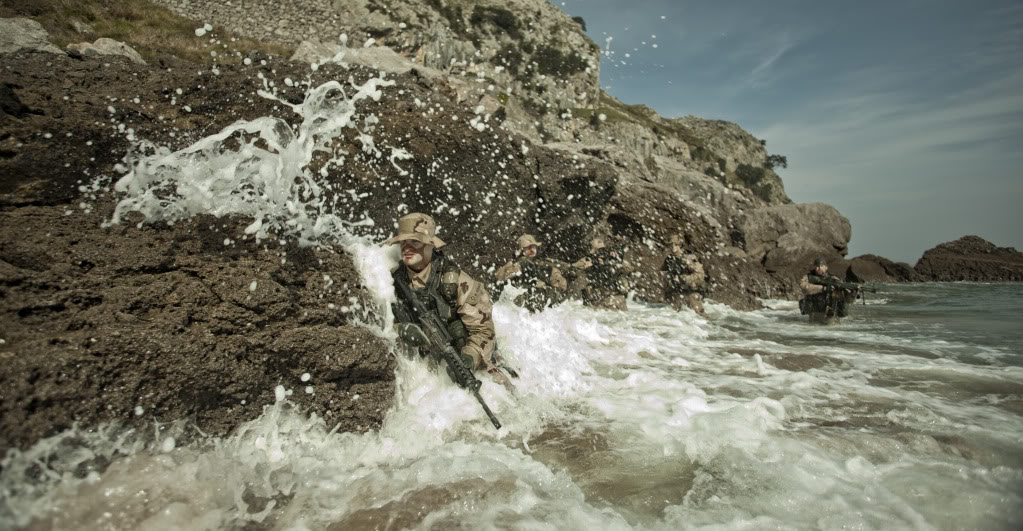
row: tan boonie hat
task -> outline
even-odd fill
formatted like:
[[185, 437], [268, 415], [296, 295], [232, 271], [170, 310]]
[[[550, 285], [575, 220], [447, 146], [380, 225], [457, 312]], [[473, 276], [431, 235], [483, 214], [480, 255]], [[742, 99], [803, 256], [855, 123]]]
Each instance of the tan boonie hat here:
[[534, 236], [526, 234], [519, 237], [518, 244], [521, 249], [524, 249], [530, 246], [540, 246], [541, 244], [536, 240]]
[[672, 244], [681, 244], [682, 239], [681, 239], [680, 235], [676, 234], [675, 234], [671, 236], [670, 240]]
[[436, 236], [436, 224], [434, 220], [431, 216], [421, 213], [414, 213], [401, 217], [398, 221], [398, 234], [387, 241], [386, 244], [397, 244], [405, 240], [414, 240], [440, 248], [446, 244]]

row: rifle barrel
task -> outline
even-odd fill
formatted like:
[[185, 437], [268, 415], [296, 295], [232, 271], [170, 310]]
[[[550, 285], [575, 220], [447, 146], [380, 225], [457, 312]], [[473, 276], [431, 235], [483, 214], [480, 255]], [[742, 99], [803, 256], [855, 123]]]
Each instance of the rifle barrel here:
[[502, 426], [498, 419], [496, 417], [485, 402], [477, 390], [472, 392], [482, 407], [484, 411], [494, 425], [496, 429], [500, 430]]

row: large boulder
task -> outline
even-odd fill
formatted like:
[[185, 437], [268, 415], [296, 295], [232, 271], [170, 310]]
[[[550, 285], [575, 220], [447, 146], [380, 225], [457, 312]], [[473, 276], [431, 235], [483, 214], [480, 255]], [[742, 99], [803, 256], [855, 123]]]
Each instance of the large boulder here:
[[56, 54], [63, 54], [64, 52], [50, 42], [48, 33], [39, 22], [26, 18], [0, 18], [0, 53], [11, 53], [21, 51], [32, 51]]
[[122, 42], [112, 39], [103, 37], [98, 39], [92, 43], [85, 42], [70, 44], [66, 47], [67, 54], [76, 57], [122, 56], [127, 58], [135, 63], [145, 65], [146, 63], [142, 56], [130, 46]]
[[848, 243], [851, 238], [851, 226], [848, 220], [830, 205], [820, 203], [775, 205], [756, 209], [746, 213], [739, 221], [738, 228], [733, 237], [752, 259], [761, 261], [770, 272], [780, 272], [791, 267], [805, 268], [815, 255], [827, 258], [843, 257], [847, 254]]
[[915, 265], [915, 269], [925, 281], [1023, 281], [1023, 254], [1013, 248], [999, 247], [977, 236], [965, 236], [957, 240], [941, 244], [925, 252]]

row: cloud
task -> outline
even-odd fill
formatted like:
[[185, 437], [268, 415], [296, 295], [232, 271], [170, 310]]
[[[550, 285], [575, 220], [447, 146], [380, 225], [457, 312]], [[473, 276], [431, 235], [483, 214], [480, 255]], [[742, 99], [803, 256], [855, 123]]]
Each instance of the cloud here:
[[[748, 83], [752, 86], [757, 87], [767, 85], [776, 81], [780, 77], [774, 71], [775, 64], [788, 52], [794, 48], [803, 40], [809, 37], [808, 34], [801, 37], [796, 37], [789, 31], [785, 31], [778, 34], [772, 34], [770, 40], [763, 49], [758, 44], [755, 51], [761, 54], [760, 62], [753, 67], [748, 76]], [[767, 53], [762, 53], [766, 47]]]

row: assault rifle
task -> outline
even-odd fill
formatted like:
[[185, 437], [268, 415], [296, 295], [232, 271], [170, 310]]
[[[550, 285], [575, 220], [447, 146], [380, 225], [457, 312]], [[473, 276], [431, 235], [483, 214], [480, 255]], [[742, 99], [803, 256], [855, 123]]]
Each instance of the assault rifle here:
[[[831, 277], [823, 277], [815, 275], [808, 275], [808, 281], [813, 284], [828, 286], [833, 288], [842, 289], [859, 292], [867, 292], [876, 293], [877, 291], [875, 287], [867, 285], [850, 282], [843, 282]], [[864, 296], [864, 304], [866, 304], [866, 300]]]
[[456, 352], [453, 346], [453, 338], [435, 313], [428, 310], [412, 293], [406, 281], [402, 279], [397, 282], [400, 292], [400, 297], [411, 307], [412, 313], [411, 318], [420, 325], [429, 342], [428, 348], [437, 353], [445, 360], [457, 385], [470, 391], [478, 401], [496, 429], [501, 429], [501, 424], [479, 393], [482, 382], [475, 377], [469, 367], [465, 367], [460, 354]]

